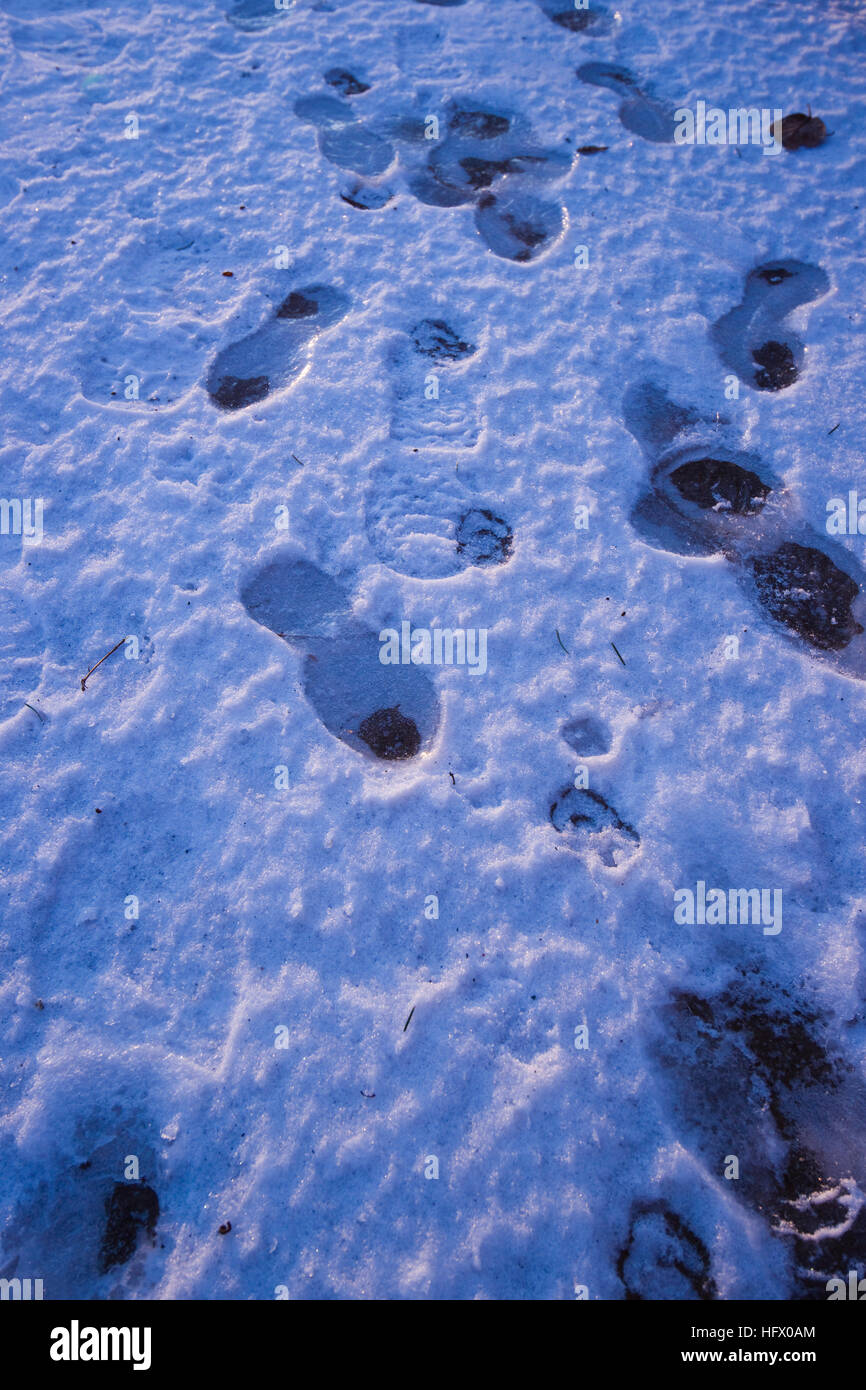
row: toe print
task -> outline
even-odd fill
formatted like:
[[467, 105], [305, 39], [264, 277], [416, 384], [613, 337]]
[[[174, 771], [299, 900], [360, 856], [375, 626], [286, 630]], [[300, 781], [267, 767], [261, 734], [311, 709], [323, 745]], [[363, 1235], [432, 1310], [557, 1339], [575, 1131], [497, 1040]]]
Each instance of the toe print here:
[[340, 584], [308, 561], [280, 556], [266, 565], [242, 588], [241, 599], [250, 616], [304, 653], [303, 684], [305, 695], [328, 731], [357, 751], [387, 762], [412, 759], [432, 740], [438, 725], [438, 705], [435, 689], [427, 672], [416, 665], [384, 665], [379, 661], [380, 645], [378, 634], [352, 618], [350, 597]]
[[216, 357], [207, 375], [206, 388], [214, 404], [226, 411], [242, 409], [284, 388], [301, 370], [306, 360], [303, 350], [322, 331], [338, 323], [348, 311], [349, 301], [341, 291], [327, 285], [312, 285], [291, 292], [266, 322], [251, 334], [223, 349]]
[[421, 736], [414, 721], [400, 712], [399, 705], [390, 709], [379, 709], [362, 721], [359, 728], [359, 735], [378, 757], [389, 760], [413, 757], [421, 746]]
[[458, 361], [475, 353], [476, 349], [472, 344], [465, 341], [442, 319], [423, 319], [411, 331], [410, 336], [416, 352], [435, 361], [444, 362]]
[[828, 277], [821, 267], [794, 260], [783, 260], [758, 266], [748, 274], [743, 301], [716, 322], [710, 333], [722, 361], [733, 370], [744, 384], [761, 391], [779, 391], [789, 387], [798, 380], [804, 366], [804, 345], [798, 336], [786, 326], [785, 319], [796, 309], [826, 295], [830, 287]]
[[681, 496], [705, 511], [727, 511], [741, 515], [759, 511], [771, 490], [769, 484], [763, 482], [756, 473], [728, 460], [702, 458], [679, 465], [670, 475], [671, 481]]

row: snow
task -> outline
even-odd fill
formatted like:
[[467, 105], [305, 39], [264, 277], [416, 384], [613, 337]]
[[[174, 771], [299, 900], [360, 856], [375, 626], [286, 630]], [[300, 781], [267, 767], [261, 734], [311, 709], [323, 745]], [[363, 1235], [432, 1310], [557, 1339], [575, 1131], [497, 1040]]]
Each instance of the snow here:
[[[729, 558], [714, 546], [725, 522], [680, 528], [711, 551], [661, 548], [632, 514], [669, 448], [753, 460], [783, 501], [761, 515], [782, 539], [818, 547], [854, 576], [863, 562], [863, 537], [825, 533], [826, 502], [861, 487], [864, 269], [859, 253], [866, 146], [862, 10], [844, 0], [622, 0], [584, 31], [532, 0], [2, 0], [3, 498], [44, 499], [44, 539], [0, 534], [0, 761], [3, 787], [1, 1275], [45, 1280], [45, 1297], [159, 1299], [824, 1297], [822, 1281], [865, 1265], [863, 637], [840, 652], [813, 647], [770, 620], [748, 585], [748, 518]], [[738, 386], [713, 330], [742, 303], [756, 266], [797, 263], [827, 276], [779, 327], [803, 345], [798, 380], [777, 392]], [[810, 106], [833, 133], [818, 147], [766, 157], [754, 146], [674, 146], [663, 112], [699, 102], [801, 111]], [[160, 1202], [155, 1241], [102, 1272], [98, 1259], [112, 1187], [134, 1157]], [[382, 666], [378, 632], [409, 622], [488, 632], [486, 666]], [[783, 890], [785, 926], [677, 926], [674, 892], [709, 885]], [[398, 703], [416, 722], [421, 750], [402, 760], [377, 758], [359, 733], [360, 720]], [[833, 1190], [834, 1239], [774, 1232], [792, 1200]], [[472, 564], [455, 540], [462, 515], [493, 515], [493, 563]], [[692, 415], [626, 422], [626, 394], [643, 382]], [[579, 80], [584, 63], [616, 65], [634, 76], [623, 125], [621, 89]], [[462, 345], [436, 358], [413, 346], [412, 329], [443, 323]], [[260, 379], [250, 403], [221, 408], [218, 381]], [[325, 72], [351, 73], [370, 90], [346, 96]], [[505, 117], [481, 138], [460, 112]]]

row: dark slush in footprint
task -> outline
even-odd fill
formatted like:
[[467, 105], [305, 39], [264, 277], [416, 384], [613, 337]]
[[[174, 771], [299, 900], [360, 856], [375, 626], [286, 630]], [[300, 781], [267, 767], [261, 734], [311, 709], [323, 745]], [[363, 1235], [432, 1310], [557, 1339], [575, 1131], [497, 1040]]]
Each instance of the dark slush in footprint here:
[[757, 390], [778, 391], [791, 386], [801, 374], [804, 358], [804, 345], [798, 336], [786, 326], [785, 320], [792, 311], [825, 295], [830, 287], [829, 277], [821, 267], [795, 260], [780, 260], [758, 266], [747, 275], [744, 297], [741, 304], [720, 318], [711, 329], [712, 339], [723, 362], [747, 385]]
[[370, 86], [359, 79], [348, 70], [334, 67], [327, 70], [324, 74], [325, 82], [345, 96], [350, 96], [362, 94], [370, 90]]
[[825, 651], [840, 651], [865, 629], [852, 615], [851, 605], [860, 592], [859, 584], [820, 550], [792, 542], [786, 542], [770, 553], [752, 557], [750, 567], [760, 605], [776, 622], [790, 629], [810, 645]]
[[343, 318], [348, 310], [349, 300], [341, 291], [329, 286], [316, 284], [292, 291], [281, 303], [273, 314], [259, 329], [219, 352], [208, 372], [205, 387], [215, 404], [225, 410], [237, 410], [250, 405], [283, 388], [298, 375], [305, 362], [303, 349], [325, 329], [333, 326]]
[[512, 556], [513, 534], [511, 527], [501, 518], [488, 509], [474, 508], [460, 518], [456, 533], [457, 553], [464, 565], [490, 566], [505, 563]]
[[140, 1182], [117, 1182], [114, 1187], [107, 1204], [107, 1220], [99, 1255], [100, 1272], [104, 1273], [114, 1266], [126, 1264], [134, 1252], [142, 1234], [153, 1241], [159, 1214], [159, 1202], [156, 1194], [150, 1186]]
[[423, 319], [413, 328], [410, 335], [416, 351], [420, 354], [439, 362], [452, 362], [473, 355], [476, 350], [475, 345], [463, 340], [443, 319]]
[[350, 597], [339, 583], [307, 560], [282, 555], [268, 563], [243, 586], [240, 598], [251, 617], [306, 654], [303, 670], [303, 690], [327, 730], [357, 751], [391, 762], [413, 758], [435, 735], [439, 718], [436, 690], [426, 670], [416, 665], [382, 665], [379, 635], [352, 617]]

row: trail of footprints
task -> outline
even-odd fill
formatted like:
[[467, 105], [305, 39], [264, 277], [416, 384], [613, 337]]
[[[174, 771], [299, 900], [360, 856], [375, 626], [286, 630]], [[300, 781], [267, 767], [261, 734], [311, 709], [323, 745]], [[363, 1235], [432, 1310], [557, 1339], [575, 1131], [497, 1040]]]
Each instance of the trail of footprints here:
[[[429, 139], [428, 117], [397, 118], [380, 131], [363, 123], [350, 103], [325, 93], [299, 97], [293, 108], [300, 120], [316, 128], [319, 152], [336, 167], [361, 176], [341, 190], [341, 198], [355, 208], [379, 211], [394, 196], [391, 187], [368, 182], [392, 169], [400, 145], [408, 162], [406, 181], [409, 192], [425, 205], [442, 208], [475, 205], [474, 223], [482, 240], [494, 254], [523, 264], [535, 259], [562, 235], [566, 219], [561, 205], [539, 194], [538, 185], [564, 178], [571, 169], [574, 155], [568, 148], [544, 149], [533, 137], [527, 121], [514, 113], [486, 108], [481, 102], [453, 102], [444, 114], [445, 137]], [[325, 80], [349, 97], [362, 94], [370, 88], [347, 72], [331, 70]]]
[[[814, 656], [850, 676], [866, 679], [866, 574], [851, 553], [813, 530], [780, 480], [756, 455], [743, 451], [720, 425], [701, 418], [694, 409], [673, 403], [660, 386], [646, 380], [629, 387], [622, 403], [625, 423], [641, 445], [649, 461], [648, 486], [632, 508], [631, 523], [644, 541], [660, 549], [698, 556], [722, 555], [729, 561], [744, 592], [765, 620], [788, 637], [796, 639]], [[713, 338], [731, 362], [752, 373], [755, 388], [782, 390], [796, 378], [803, 345], [782, 327], [791, 309], [827, 291], [826, 273], [794, 261], [757, 267], [748, 277], [744, 302], [714, 325]], [[771, 357], [785, 368], [768, 381], [767, 364]]]

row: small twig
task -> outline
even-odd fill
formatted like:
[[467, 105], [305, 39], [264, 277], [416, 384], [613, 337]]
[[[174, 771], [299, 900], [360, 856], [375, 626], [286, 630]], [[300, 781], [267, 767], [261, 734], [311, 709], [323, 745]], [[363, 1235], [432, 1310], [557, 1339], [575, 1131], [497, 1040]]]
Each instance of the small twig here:
[[626, 663], [624, 661], [624, 660], [612, 640], [610, 644], [611, 645], [616, 654], [625, 668]]
[[408, 1027], [415, 1010], [414, 1004], [404, 1026], [403, 1032], [405, 1033]]
[[841, 422], [838, 422], [836, 426], [834, 426], [829, 432], [828, 430], [828, 435], [830, 435], [835, 432], [836, 429], [838, 429]]
[[293, 452], [291, 456], [302, 468], [304, 466], [302, 462], [297, 457]]
[[556, 636], [560, 646], [567, 655], [571, 655], [566, 648], [565, 648], [557, 628], [555, 630]]
[[45, 722], [44, 716], [34, 707], [27, 702], [25, 702], [25, 707], [30, 708], [40, 718], [41, 722]]
[[83, 692], [86, 687], [86, 681], [101, 664], [105, 660], [123, 645], [126, 639], [123, 638], [102, 658], [96, 664], [81, 680], [81, 688]]
[[454, 772], [449, 770], [449, 776], [451, 777], [452, 783], [455, 787], [456, 785], [456, 780], [454, 774], [452, 773]]

